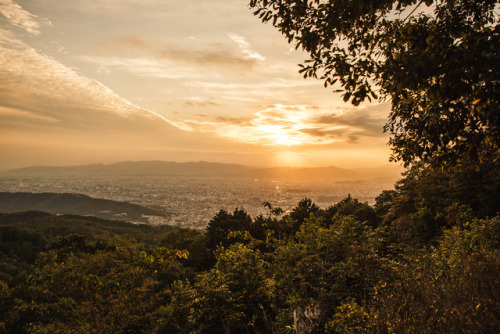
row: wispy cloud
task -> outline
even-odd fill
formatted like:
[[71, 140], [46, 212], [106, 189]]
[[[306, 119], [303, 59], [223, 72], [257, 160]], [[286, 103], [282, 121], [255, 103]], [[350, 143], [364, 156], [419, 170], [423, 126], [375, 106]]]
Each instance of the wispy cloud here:
[[[240, 82], [220, 79], [219, 81], [191, 80], [184, 83], [185, 87], [190, 90], [204, 93], [213, 96], [217, 96], [218, 99], [230, 100], [244, 102], [254, 103], [258, 102], [268, 104], [272, 104], [278, 102], [285, 101], [290, 98], [291, 92], [302, 89], [306, 89], [315, 83], [311, 81], [297, 79], [291, 80], [279, 78], [271, 78], [266, 76], [255, 82]], [[213, 80], [216, 79], [212, 77], [209, 79]]]
[[194, 81], [185, 85], [191, 87], [195, 87], [198, 89], [207, 90], [211, 89], [222, 90], [231, 90], [246, 91], [254, 89], [263, 89], [267, 90], [271, 89], [282, 88], [306, 87], [316, 84], [313, 82], [299, 79], [293, 80], [282, 79], [278, 78], [279, 79], [272, 79], [265, 82], [259, 83], [258, 85], [251, 83], [242, 83], [224, 82], [202, 81]]
[[218, 138], [201, 134], [183, 132], [162, 116], [133, 104], [96, 80], [90, 79], [80, 74], [76, 69], [66, 66], [55, 59], [40, 53], [15, 37], [12, 32], [3, 30], [0, 26], [0, 97], [0, 154], [5, 161], [13, 159], [24, 164], [78, 161], [105, 161], [121, 159], [151, 159], [166, 158], [193, 159], [214, 154], [228, 155], [237, 151], [234, 143]]
[[[295, 113], [283, 106], [274, 106], [274, 107], [258, 112], [252, 118], [238, 117], [218, 117], [213, 121], [207, 121], [187, 120], [183, 122], [181, 126], [187, 130], [200, 132], [213, 133], [223, 137], [227, 137], [240, 142], [254, 144], [259, 144], [269, 146], [292, 146], [301, 145], [306, 143], [317, 144], [325, 141], [321, 138], [314, 138], [301, 131], [305, 125], [302, 121], [305, 117], [299, 113]], [[307, 113], [307, 107], [299, 107], [306, 113]], [[329, 138], [327, 142], [333, 142]]]
[[219, 70], [236, 72], [240, 74], [245, 74], [252, 70], [258, 62], [264, 58], [259, 55], [254, 53], [247, 47], [242, 45], [243, 40], [237, 44], [238, 48], [237, 50], [228, 45], [220, 44], [213, 44], [201, 49], [197, 49], [178, 46], [168, 42], [164, 41], [155, 40], [143, 37], [126, 36], [118, 39], [103, 41], [98, 47], [98, 51], [102, 54], [108, 56], [119, 56], [121, 59], [126, 58], [131, 59], [143, 57], [147, 57], [155, 59], [158, 61], [168, 61], [177, 64], [182, 64], [186, 66], [192, 66], [200, 68], [213, 68]]
[[14, 123], [37, 122], [50, 123], [54, 123], [58, 121], [58, 119], [51, 117], [36, 114], [36, 113], [19, 109], [0, 106], [0, 118], [5, 122]]
[[32, 14], [23, 9], [20, 5], [16, 3], [12, 0], [0, 0], [0, 14], [4, 16], [11, 25], [24, 29], [28, 33], [36, 35], [40, 34], [40, 29], [43, 24], [52, 25], [50, 21]]
[[192, 107], [216, 107], [222, 105], [212, 99], [204, 99], [195, 97], [191, 97], [184, 102], [184, 105]]
[[238, 35], [233, 33], [229, 33], [228, 36], [237, 44], [239, 48], [246, 56], [246, 58], [259, 60], [260, 61], [265, 61], [265, 57], [264, 57], [258, 53], [252, 50], [250, 46], [250, 42], [249, 44], [244, 37]]
[[79, 59], [98, 65], [98, 72], [105, 73], [109, 73], [116, 70], [128, 72], [139, 76], [156, 78], [171, 79], [179, 79], [183, 78], [198, 79], [202, 79], [206, 77], [198, 70], [189, 67], [176, 65], [175, 63], [169, 62], [163, 62], [147, 57], [125, 57], [97, 57], [81, 56]]
[[6, 32], [0, 34], [0, 88], [1, 93], [0, 104], [3, 114], [8, 113], [10, 119], [16, 118], [18, 121], [35, 122], [42, 120], [50, 120], [53, 125], [63, 128], [82, 128], [96, 126], [109, 126], [113, 120], [134, 117], [158, 119], [158, 115], [138, 107], [121, 97], [99, 82], [80, 75], [76, 70], [66, 66], [54, 59], [38, 52]]

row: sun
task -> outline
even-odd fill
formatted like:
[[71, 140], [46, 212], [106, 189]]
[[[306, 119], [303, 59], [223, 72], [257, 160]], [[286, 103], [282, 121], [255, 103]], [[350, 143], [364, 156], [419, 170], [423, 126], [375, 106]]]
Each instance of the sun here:
[[268, 145], [274, 145], [294, 146], [299, 145], [304, 143], [304, 139], [293, 129], [279, 125], [259, 125], [255, 130], [261, 137], [266, 139]]
[[290, 146], [299, 145], [300, 143], [298, 139], [293, 137], [289, 134], [278, 134], [273, 137], [274, 141], [274, 145], [281, 145]]

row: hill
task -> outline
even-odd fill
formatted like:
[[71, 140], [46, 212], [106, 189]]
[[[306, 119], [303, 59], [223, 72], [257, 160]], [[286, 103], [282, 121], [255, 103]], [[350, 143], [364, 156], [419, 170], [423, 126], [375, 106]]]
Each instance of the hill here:
[[176, 230], [176, 228], [168, 225], [160, 225], [154, 226], [146, 224], [133, 224], [122, 221], [104, 219], [95, 217], [72, 215], [53, 215], [45, 212], [33, 211], [24, 211], [26, 212], [6, 213], [0, 213], [0, 226], [13, 226], [30, 231], [42, 233], [48, 241], [54, 240], [58, 237], [74, 234], [78, 234], [92, 238], [97, 235], [101, 235], [105, 234], [113, 236], [133, 236], [136, 240], [152, 243], [158, 243], [166, 232]]
[[118, 219], [126, 221], [133, 221], [148, 222], [147, 216], [157, 216], [166, 217], [166, 213], [139, 205], [130, 203], [90, 197], [85, 195], [66, 193], [40, 193], [18, 192], [0, 192], [0, 212], [8, 213], [33, 210], [36, 211], [42, 211], [54, 214], [67, 214], [93, 216], [108, 219]]

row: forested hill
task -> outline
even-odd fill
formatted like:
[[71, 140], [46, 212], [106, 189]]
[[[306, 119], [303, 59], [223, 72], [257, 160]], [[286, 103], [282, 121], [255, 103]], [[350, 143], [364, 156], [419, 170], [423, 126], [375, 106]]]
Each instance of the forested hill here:
[[128, 221], [138, 221], [147, 222], [145, 215], [150, 216], [158, 216], [165, 217], [166, 213], [136, 204], [95, 198], [80, 194], [64, 193], [40, 193], [18, 192], [0, 192], [0, 212], [8, 213], [32, 210], [37, 211], [42, 211], [54, 214], [88, 215], [108, 219], [116, 219]]
[[[0, 242], [4, 250], [8, 249], [5, 243], [8, 242], [8, 234], [16, 230], [20, 231], [14, 238], [15, 243], [23, 243], [19, 237], [24, 234], [37, 236], [36, 238], [43, 236], [43, 243], [55, 242], [58, 238], [65, 237], [75, 234], [91, 239], [95, 239], [95, 236], [100, 236], [104, 235], [113, 236], [133, 236], [134, 239], [153, 245], [157, 244], [165, 233], [176, 229], [177, 228], [167, 225], [131, 224], [124, 221], [111, 220], [94, 217], [73, 215], [53, 215], [45, 212], [33, 211], [24, 211], [26, 212], [6, 213], [0, 213], [0, 232]], [[10, 252], [16, 252], [16, 249], [10, 247]]]

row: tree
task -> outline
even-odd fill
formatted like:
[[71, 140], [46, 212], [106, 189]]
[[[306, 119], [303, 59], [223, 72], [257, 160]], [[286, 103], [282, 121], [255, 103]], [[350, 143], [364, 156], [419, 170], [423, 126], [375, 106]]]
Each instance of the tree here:
[[466, 159], [477, 161], [492, 153], [498, 156], [500, 145], [500, 129], [499, 100], [500, 28], [495, 10], [498, 0], [396, 0], [296, 0], [250, 0], [250, 6], [264, 23], [270, 21], [295, 45], [309, 53], [310, 58], [300, 65], [304, 77], [312, 77], [323, 80], [326, 87], [339, 83], [345, 90], [343, 98], [355, 105], [370, 99], [391, 100], [392, 108], [385, 130], [393, 134], [389, 142], [393, 150], [392, 160], [403, 161], [406, 165], [422, 160], [437, 164], [452, 163]]
[[161, 323], [160, 305], [166, 304], [171, 294], [170, 288], [173, 282], [184, 278], [185, 270], [177, 260], [178, 257], [185, 258], [187, 254], [181, 251], [157, 247], [147, 249], [144, 245], [118, 237], [103, 237], [93, 241], [82, 235], [69, 235], [61, 238], [46, 251], [39, 254], [32, 268], [23, 275], [15, 288], [11, 289], [0, 282], [0, 292], [5, 289], [7, 296], [0, 297], [0, 333], [3, 333], [1, 326], [3, 321], [6, 333], [150, 333], [157, 323]]
[[392, 206], [396, 192], [395, 190], [384, 190], [377, 196], [375, 200], [376, 202], [374, 208], [378, 216], [381, 217], [389, 213], [392, 207]]
[[[282, 242], [273, 254], [272, 259], [273, 269], [275, 273], [277, 297], [280, 307], [288, 310], [289, 315], [293, 313], [295, 325], [300, 327], [305, 321], [297, 319], [300, 315], [306, 313], [310, 314], [307, 320], [309, 333], [326, 333], [325, 327], [337, 313], [343, 311], [336, 309], [346, 303], [350, 305], [354, 303], [367, 306], [375, 292], [375, 286], [385, 279], [390, 276], [390, 269], [379, 255], [380, 239], [371, 227], [350, 217], [345, 217], [334, 225], [325, 227], [320, 218], [312, 214], [301, 226], [295, 237]], [[289, 325], [292, 320], [281, 317], [282, 326]], [[350, 329], [339, 332], [352, 332]], [[331, 327], [339, 327], [332, 323]], [[337, 332], [333, 329], [329, 332]]]
[[299, 230], [300, 227], [310, 215], [316, 213], [321, 209], [317, 205], [312, 202], [312, 200], [306, 197], [301, 200], [297, 205], [290, 213], [289, 216], [293, 224], [293, 233]]
[[500, 171], [496, 162], [488, 160], [479, 165], [471, 164], [461, 164], [455, 167], [449, 168], [445, 171], [437, 168], [433, 169], [421, 164], [415, 164], [404, 173], [404, 177], [396, 183], [394, 191], [382, 193], [376, 200], [376, 210], [382, 213], [386, 211], [383, 217], [383, 225], [390, 226], [393, 234], [396, 239], [416, 242], [422, 244], [436, 241], [443, 231], [452, 227], [471, 217], [483, 218], [496, 216], [500, 211]]
[[220, 245], [227, 247], [231, 244], [241, 240], [232, 239], [232, 240], [228, 239], [230, 231], [248, 231], [252, 223], [252, 219], [245, 210], [236, 208], [233, 213], [228, 213], [226, 210], [222, 209], [212, 218], [207, 227], [206, 230], [208, 249], [213, 252]]
[[437, 245], [426, 252], [407, 254], [398, 265], [399, 269], [394, 271], [395, 280], [380, 289], [377, 298], [382, 303], [377, 318], [387, 326], [387, 332], [396, 333], [445, 333], [490, 333], [498, 331], [500, 324], [500, 291], [498, 287], [500, 280], [500, 241], [499, 236], [500, 222], [498, 218], [468, 222], [460, 226], [456, 226], [446, 231]]
[[274, 318], [273, 309], [274, 280], [268, 276], [267, 264], [258, 250], [255, 251], [241, 243], [236, 243], [227, 248], [218, 248], [217, 253], [217, 263], [210, 271], [200, 274], [195, 287], [198, 293], [197, 298], [198, 303], [195, 307], [193, 318], [199, 333], [274, 333], [272, 319]]
[[358, 201], [358, 199], [352, 198], [349, 194], [348, 196], [336, 204], [330, 207], [323, 211], [323, 216], [328, 223], [336, 222], [334, 221], [338, 220], [342, 220], [347, 216], [351, 216], [360, 222], [364, 222], [368, 225], [373, 227], [378, 226], [379, 220], [375, 211], [367, 202], [363, 203]]
[[181, 228], [166, 233], [161, 243], [162, 246], [172, 249], [188, 250], [189, 256], [182, 262], [198, 271], [209, 269], [212, 259], [212, 255], [207, 250], [207, 241], [206, 234], [199, 230], [185, 229]]

